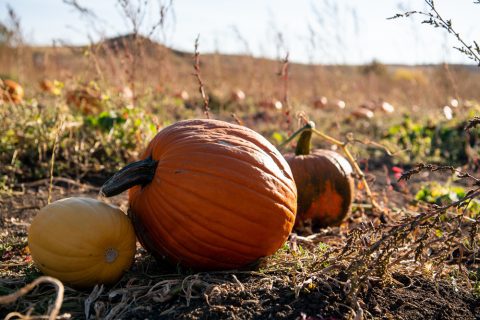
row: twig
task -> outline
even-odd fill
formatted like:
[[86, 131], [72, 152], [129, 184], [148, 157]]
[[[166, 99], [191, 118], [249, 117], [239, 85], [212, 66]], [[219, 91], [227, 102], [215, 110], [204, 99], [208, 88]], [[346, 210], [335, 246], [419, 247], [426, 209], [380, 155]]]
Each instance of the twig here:
[[97, 17], [94, 11], [86, 7], [79, 4], [77, 0], [63, 0], [63, 3], [71, 6], [74, 8], [83, 15], [96, 19]]
[[[347, 270], [351, 272], [354, 270], [358, 270], [361, 266], [365, 264], [365, 259], [371, 255], [377, 250], [379, 249], [381, 245], [388, 241], [386, 240], [397, 238], [402, 231], [405, 232], [404, 238], [419, 226], [423, 222], [435, 216], [440, 213], [447, 211], [449, 208], [458, 206], [470, 199], [474, 199], [480, 195], [480, 187], [468, 194], [463, 198], [450, 204], [443, 206], [438, 207], [428, 212], [421, 213], [412, 221], [408, 221], [393, 228], [389, 232], [385, 234], [378, 240], [376, 242], [369, 246], [367, 250], [362, 253], [363, 260], [356, 261], [349, 266]], [[371, 273], [373, 271], [371, 269], [367, 274]]]
[[234, 113], [231, 114], [231, 115], [237, 124], [242, 125], [244, 125], [243, 121]]
[[480, 124], [480, 117], [476, 116], [469, 120], [468, 121], [464, 129], [466, 131], [468, 131], [474, 128], [478, 125]]
[[289, 53], [287, 52], [284, 59], [282, 61], [282, 66], [280, 72], [277, 74], [281, 77], [283, 85], [283, 103], [288, 110], [289, 106], [289, 97], [288, 93], [289, 87]]
[[51, 203], [52, 192], [53, 186], [53, 173], [54, 169], [55, 155], [59, 139], [59, 137], [61, 134], [63, 130], [63, 119], [60, 119], [60, 121], [56, 129], [55, 137], [53, 146], [52, 151], [50, 166], [50, 178], [49, 187], [48, 191], [47, 204]]
[[434, 4], [434, 0], [423, 0], [430, 8], [431, 12], [413, 11], [406, 12], [402, 14], [397, 14], [392, 17], [386, 19], [395, 19], [404, 17], [408, 17], [412, 15], [420, 15], [425, 17], [429, 20], [422, 21], [422, 23], [431, 25], [437, 28], [440, 27], [444, 29], [449, 33], [454, 35], [459, 43], [461, 44], [461, 47], [453, 47], [457, 50], [464, 54], [469, 58], [475, 61], [480, 65], [480, 47], [476, 41], [473, 41], [473, 44], [469, 45], [464, 41], [459, 33], [453, 28], [451, 19], [444, 19], [437, 10]]
[[357, 298], [355, 296], [354, 299], [353, 303], [352, 303], [355, 308], [355, 313], [354, 320], [363, 320], [364, 317], [363, 316], [364, 310], [361, 308]]
[[474, 181], [475, 185], [480, 186], [480, 179], [475, 177], [468, 172], [464, 172], [452, 166], [442, 165], [437, 165], [420, 163], [413, 168], [405, 172], [400, 176], [399, 181], [408, 181], [412, 176], [417, 174], [423, 171], [429, 171], [433, 172], [438, 171], [449, 171], [456, 174], [458, 178], [462, 179], [464, 178], [468, 178]]
[[285, 108], [285, 114], [287, 118], [287, 125], [289, 125], [291, 121], [290, 115], [289, 94], [288, 95], [289, 87], [289, 52], [287, 52], [284, 59], [282, 61], [282, 66], [280, 72], [277, 74], [281, 77], [283, 86], [283, 102], [282, 102]]
[[194, 58], [194, 69], [195, 71], [193, 75], [195, 76], [198, 82], [199, 86], [199, 91], [203, 100], [203, 104], [204, 112], [208, 120], [209, 119], [210, 119], [209, 99], [205, 92], [203, 80], [202, 80], [200, 72], [200, 54], [198, 50], [199, 44], [199, 39], [200, 35], [198, 35], [195, 41]]
[[[78, 182], [72, 179], [61, 177], [53, 177], [53, 182], [61, 182], [78, 187], [79, 188], [87, 190], [98, 190], [99, 188]], [[35, 181], [23, 183], [21, 183], [22, 188], [23, 187], [37, 187], [51, 182], [50, 178], [46, 178], [48, 179], [42, 179]]]
[[[476, 52], [473, 50], [471, 45], [467, 45], [461, 37], [460, 34], [453, 29], [451, 20], [445, 20], [439, 13], [434, 5], [433, 0], [425, 0], [425, 2], [435, 14], [437, 19], [441, 22], [442, 27], [446, 29], [450, 33], [454, 35], [457, 39], [463, 46], [463, 48], [455, 48], [460, 51], [468, 55], [468, 51], [471, 56], [469, 56], [480, 64], [480, 56], [478, 55], [479, 51]], [[428, 23], [432, 21], [432, 20], [428, 21], [424, 21], [424, 23]], [[478, 45], [476, 47], [478, 50]]]
[[22, 266], [28, 265], [31, 262], [18, 262], [20, 263], [2, 264], [1, 268], [7, 268], [5, 269], [12, 268]]
[[[64, 287], [62, 283], [57, 279], [52, 277], [46, 276], [41, 276], [22, 288], [11, 294], [3, 296], [0, 296], [0, 304], [9, 304], [14, 302], [32, 290], [33, 288], [42, 283], [48, 282], [56, 286], [57, 291], [57, 295], [54, 306], [49, 316], [48, 320], [55, 320], [60, 311], [63, 302], [64, 292]], [[19, 315], [16, 311], [15, 314], [11, 313], [5, 317], [10, 319], [10, 315], [15, 316]]]
[[233, 280], [237, 283], [241, 291], [244, 291], [245, 289], [244, 285], [239, 281], [235, 274], [232, 274], [232, 276]]
[[385, 146], [380, 143], [374, 141], [368, 140], [352, 139], [352, 142], [359, 143], [365, 145], [370, 145], [377, 148], [381, 149], [389, 156], [394, 156], [397, 154], [409, 150], [407, 149], [403, 149], [395, 151], [391, 151], [388, 147]]

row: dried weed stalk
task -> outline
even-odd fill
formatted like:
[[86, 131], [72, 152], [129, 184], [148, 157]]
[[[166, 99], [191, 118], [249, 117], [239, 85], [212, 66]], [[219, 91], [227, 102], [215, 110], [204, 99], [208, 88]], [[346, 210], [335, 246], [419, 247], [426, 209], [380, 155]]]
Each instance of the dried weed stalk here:
[[[57, 279], [52, 277], [46, 276], [41, 276], [29, 284], [20, 289], [13, 293], [5, 296], [0, 296], [0, 304], [10, 304], [15, 302], [21, 297], [28, 293], [37, 286], [42, 283], [49, 283], [53, 284], [56, 288], [57, 292], [57, 296], [53, 308], [50, 313], [48, 317], [49, 320], [56, 320], [63, 302], [64, 294], [64, 287], [62, 283]], [[17, 312], [12, 312], [7, 315], [5, 319], [10, 319], [14, 317], [18, 317], [24, 319], [30, 318], [29, 315], [25, 316]]]
[[419, 11], [410, 11], [403, 13], [394, 15], [394, 16], [387, 19], [394, 19], [412, 16], [413, 15], [419, 15], [425, 18], [421, 23], [430, 25], [436, 28], [440, 28], [446, 30], [448, 33], [453, 35], [459, 43], [461, 45], [453, 48], [466, 55], [465, 56], [474, 61], [480, 66], [480, 47], [476, 41], [474, 41], [471, 43], [467, 43], [456, 29], [453, 28], [453, 24], [451, 20], [445, 18], [440, 14], [435, 5], [434, 0], [423, 0], [429, 8], [429, 12]]
[[[130, 31], [128, 35], [117, 37], [115, 42], [101, 42], [97, 45], [93, 45], [93, 39], [88, 55], [93, 61], [93, 65], [98, 76], [105, 82], [103, 70], [101, 69], [99, 61], [106, 56], [113, 67], [115, 64], [113, 57], [122, 51], [124, 56], [120, 59], [120, 63], [126, 78], [127, 83], [132, 92], [132, 104], [135, 105], [138, 99], [138, 88], [141, 78], [140, 72], [145, 64], [145, 56], [152, 37], [159, 31], [161, 31], [165, 40], [165, 27], [170, 14], [174, 19], [173, 8], [173, 0], [157, 0], [158, 8], [151, 2], [147, 1], [121, 0], [116, 0], [119, 11]], [[63, 0], [64, 4], [68, 5], [78, 12], [82, 18], [86, 20], [96, 33], [100, 35], [104, 33], [99, 26], [99, 22], [106, 23], [93, 10], [83, 5], [77, 0]], [[158, 14], [152, 22], [148, 17], [154, 7], [158, 10]], [[159, 59], [163, 59], [163, 57], [157, 57], [157, 64]], [[107, 55], [102, 54], [106, 51]]]
[[285, 112], [287, 126], [289, 126], [291, 122], [291, 114], [289, 99], [289, 52], [287, 52], [283, 60], [282, 61], [281, 68], [277, 75], [281, 78], [282, 84], [282, 101]]
[[195, 41], [194, 52], [194, 71], [193, 75], [196, 77], [199, 87], [199, 91], [201, 95], [203, 101], [203, 105], [205, 116], [206, 114], [207, 119], [210, 119], [209, 99], [205, 92], [204, 83], [201, 76], [200, 69], [200, 54], [198, 50], [199, 44], [199, 39], [200, 35], [198, 35]]
[[58, 123], [57, 127], [55, 131], [55, 135], [53, 144], [52, 148], [52, 152], [50, 161], [50, 165], [49, 176], [50, 174], [49, 183], [49, 187], [48, 191], [47, 204], [51, 204], [53, 186], [55, 158], [59, 141], [60, 136], [62, 135], [63, 129], [64, 119], [60, 119]]
[[[433, 172], [446, 171], [468, 181], [472, 187], [463, 198], [444, 205], [432, 205], [421, 213], [409, 212], [401, 216], [384, 209], [383, 214], [390, 214], [393, 223], [375, 225], [369, 221], [363, 222], [354, 228], [342, 239], [341, 243], [320, 254], [316, 258], [298, 259], [294, 280], [302, 289], [310, 280], [326, 277], [343, 288], [356, 319], [362, 319], [366, 311], [362, 309], [360, 301], [365, 292], [373, 283], [384, 282], [396, 282], [391, 275], [396, 271], [409, 276], [419, 274], [435, 279], [450, 275], [456, 278], [457, 283], [463, 283], [468, 288], [473, 288], [475, 279], [469, 273], [469, 268], [473, 270], [479, 265], [480, 239], [480, 214], [474, 215], [470, 214], [469, 207], [475, 199], [480, 198], [480, 179], [470, 173], [462, 171], [452, 166], [444, 166], [428, 164], [420, 164], [403, 174], [399, 180], [407, 180], [425, 171]], [[319, 132], [307, 124], [284, 143], [287, 143], [304, 130], [311, 130], [329, 142], [342, 148], [345, 152], [348, 141], [344, 143]], [[309, 237], [296, 236], [289, 241], [294, 243], [294, 252], [298, 241], [303, 246], [311, 246], [321, 234], [316, 234]], [[479, 120], [475, 117], [465, 126], [470, 129], [479, 124]], [[331, 275], [333, 270], [339, 271], [336, 275]], [[352, 157], [345, 153], [348, 159], [352, 162]]]
[[335, 258], [336, 262], [339, 259], [348, 263], [344, 271], [349, 283], [348, 290], [349, 297], [354, 301], [360, 291], [374, 278], [389, 279], [390, 274], [400, 267], [404, 269], [410, 269], [409, 275], [415, 272], [431, 274], [435, 278], [440, 277], [446, 268], [446, 264], [458, 265], [460, 280], [466, 283], [467, 287], [472, 288], [469, 277], [463, 265], [478, 263], [478, 257], [480, 238], [478, 232], [480, 221], [480, 215], [473, 218], [468, 215], [468, 206], [472, 201], [480, 196], [480, 180], [468, 173], [460, 171], [450, 166], [440, 166], [421, 164], [411, 170], [403, 174], [400, 180], [407, 180], [423, 171], [432, 171], [446, 170], [456, 174], [458, 178], [473, 179], [474, 187], [463, 198], [446, 205], [433, 205], [425, 211], [413, 216], [405, 218], [397, 224], [389, 228], [384, 226], [375, 227], [371, 226], [360, 227], [351, 231], [346, 244]]

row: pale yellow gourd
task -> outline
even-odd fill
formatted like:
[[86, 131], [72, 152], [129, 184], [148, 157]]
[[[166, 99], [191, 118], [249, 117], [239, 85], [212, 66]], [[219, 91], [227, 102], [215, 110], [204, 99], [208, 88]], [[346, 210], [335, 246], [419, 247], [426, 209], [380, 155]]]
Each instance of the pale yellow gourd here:
[[94, 199], [86, 198], [67, 198], [52, 203], [43, 208], [33, 220], [29, 229], [28, 238], [28, 243], [32, 258], [38, 268], [45, 274], [56, 278], [70, 285], [81, 287], [88, 287], [97, 284], [111, 284], [116, 282], [131, 265], [133, 261], [136, 247], [136, 239], [133, 227], [128, 217], [118, 208]]

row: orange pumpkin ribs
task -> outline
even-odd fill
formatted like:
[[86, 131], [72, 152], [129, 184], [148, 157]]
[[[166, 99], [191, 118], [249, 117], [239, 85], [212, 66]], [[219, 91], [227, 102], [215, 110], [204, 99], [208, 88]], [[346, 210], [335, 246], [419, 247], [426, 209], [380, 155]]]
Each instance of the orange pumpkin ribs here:
[[130, 209], [138, 237], [145, 248], [156, 256], [168, 258], [172, 261], [198, 269], [229, 269], [241, 267], [273, 253], [283, 245], [292, 229], [295, 219], [297, 204], [297, 192], [291, 171], [286, 161], [277, 149], [259, 134], [245, 127], [216, 120], [206, 120], [182, 121], [163, 129], [149, 144], [140, 161], [129, 165], [104, 184], [101, 191], [108, 197], [130, 188], [129, 195]]

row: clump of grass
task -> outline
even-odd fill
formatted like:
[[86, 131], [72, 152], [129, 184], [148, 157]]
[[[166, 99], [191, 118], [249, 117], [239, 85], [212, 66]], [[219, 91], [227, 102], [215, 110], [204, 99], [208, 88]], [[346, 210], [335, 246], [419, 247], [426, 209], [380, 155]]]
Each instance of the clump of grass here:
[[[5, 181], [5, 185], [12, 185], [19, 182], [36, 180], [55, 175], [68, 176], [75, 178], [79, 178], [89, 173], [113, 172], [120, 166], [138, 156], [150, 139], [157, 131], [157, 126], [161, 125], [152, 115], [148, 115], [141, 108], [125, 107], [103, 112], [97, 115], [86, 115], [74, 111], [66, 107], [61, 100], [46, 100], [53, 105], [47, 107], [41, 103], [32, 101], [20, 106], [10, 104], [1, 109], [2, 119], [0, 128], [4, 133], [0, 140], [0, 162], [10, 164], [2, 167], [0, 171]], [[54, 152], [57, 152], [56, 165], [52, 167], [51, 162]], [[62, 124], [63, 130], [58, 130], [58, 120], [59, 116], [63, 117]]]

